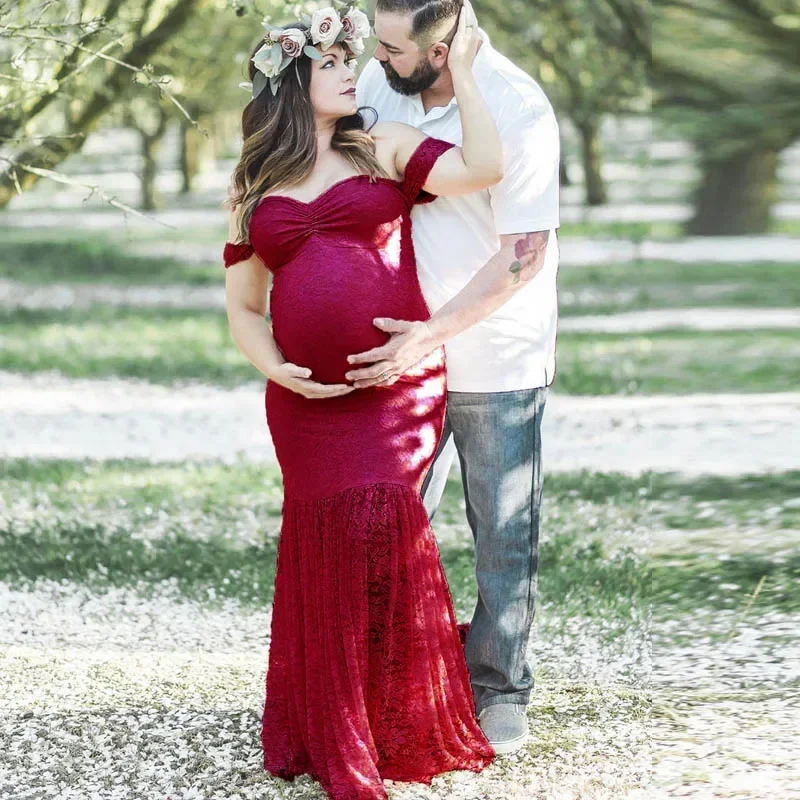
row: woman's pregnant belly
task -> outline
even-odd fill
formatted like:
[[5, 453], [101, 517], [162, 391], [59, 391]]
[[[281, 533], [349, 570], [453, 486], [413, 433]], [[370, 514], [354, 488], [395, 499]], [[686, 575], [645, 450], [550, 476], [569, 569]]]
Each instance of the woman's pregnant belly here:
[[270, 301], [273, 331], [277, 345], [288, 361], [312, 370], [312, 380], [323, 383], [346, 383], [345, 373], [351, 369], [346, 357], [383, 345], [390, 337], [373, 325], [374, 318], [381, 317], [413, 321], [427, 319], [429, 315], [412, 268], [391, 263], [375, 248], [339, 247], [317, 243], [306, 247], [297, 258], [276, 269]]

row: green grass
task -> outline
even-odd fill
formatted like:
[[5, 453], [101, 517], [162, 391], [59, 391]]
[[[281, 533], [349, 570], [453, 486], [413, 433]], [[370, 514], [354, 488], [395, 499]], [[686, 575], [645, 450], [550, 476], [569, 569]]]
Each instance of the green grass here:
[[[108, 237], [83, 233], [73, 235], [58, 230], [53, 232], [4, 230], [2, 234], [3, 245], [0, 249], [0, 277], [38, 284], [57, 282], [127, 285], [183, 283], [194, 285], [218, 284], [224, 281], [222, 262], [222, 245], [226, 231], [221, 231], [214, 241], [220, 244], [219, 263], [207, 264], [185, 263], [166, 256], [155, 257], [135, 254], [133, 244]], [[183, 230], [180, 234], [184, 241], [206, 241], [199, 236]], [[173, 238], [160, 233], [157, 241], [169, 241]]]
[[562, 316], [652, 309], [694, 307], [745, 307], [776, 308], [791, 307], [800, 304], [800, 257], [797, 264], [766, 263], [704, 263], [700, 264], [659, 261], [579, 267], [563, 267], [559, 272], [559, 308]]
[[770, 233], [792, 236], [800, 236], [800, 220], [796, 219], [777, 219], [772, 221], [770, 228]]
[[192, 379], [230, 385], [258, 379], [259, 375], [237, 350], [231, 338], [225, 313], [172, 310], [136, 310], [101, 307], [86, 311], [25, 311], [0, 312], [0, 369], [28, 372], [56, 370], [69, 377], [101, 377], [118, 376], [147, 379], [160, 384]]
[[[133, 377], [164, 384], [193, 380], [230, 386], [262, 378], [235, 348], [224, 311], [138, 310], [100, 307], [89, 311], [35, 311], [19, 310], [0, 312], [0, 369], [28, 373], [52, 369], [70, 377]], [[795, 389], [800, 383], [800, 339], [791, 331], [714, 332], [670, 331], [647, 334], [590, 334], [564, 333], [559, 336], [556, 389], [563, 393], [595, 395], [652, 393], [733, 392], [769, 392]]]
[[777, 392], [795, 390], [800, 384], [800, 338], [792, 331], [756, 331], [700, 333], [689, 331], [670, 331], [647, 334], [565, 334], [560, 336], [557, 354], [556, 389], [562, 393], [592, 395], [627, 394], [674, 394], [732, 392]]
[[[627, 221], [614, 222], [594, 221], [564, 222], [559, 229], [559, 235], [564, 238], [573, 237], [584, 237], [602, 239], [620, 239], [638, 241], [646, 239], [669, 240], [681, 238], [684, 234], [684, 227], [681, 223], [660, 221], [656, 222], [643, 221], [639, 222]], [[800, 220], [792, 219], [775, 219], [770, 223], [768, 234], [792, 236], [800, 236]], [[668, 204], [673, 201], [663, 200]]]
[[602, 239], [619, 239], [637, 241], [648, 239], [675, 239], [679, 237], [681, 232], [681, 227], [678, 223], [660, 222], [609, 222], [582, 221], [563, 223], [559, 228], [559, 238], [584, 237]]
[[[21, 584], [41, 578], [86, 582], [99, 591], [110, 585], [136, 585], [144, 591], [163, 581], [174, 581], [187, 597], [210, 602], [229, 597], [257, 606], [270, 601], [282, 496], [278, 468], [243, 464], [227, 466], [215, 463], [157, 465], [131, 460], [104, 463], [10, 460], [0, 487], [0, 578]], [[696, 605], [724, 609], [737, 608], [762, 577], [766, 579], [758, 606], [800, 611], [800, 560], [790, 540], [800, 518], [796, 501], [800, 487], [800, 473], [733, 479], [684, 480], [670, 475], [653, 474], [639, 477], [577, 473], [549, 475], [546, 480], [540, 553], [540, 600], [558, 609], [549, 616], [562, 621], [576, 616], [623, 621], [638, 618], [654, 600], [664, 609], [691, 611]], [[451, 479], [434, 526], [459, 617], [468, 617], [476, 600], [472, 539], [464, 517], [461, 486]], [[676, 535], [671, 519], [677, 508], [683, 515], [682, 542], [691, 542], [691, 527], [706, 533], [709, 507], [720, 514], [712, 538], [676, 552], [669, 541]], [[784, 516], [770, 510], [783, 506]]]

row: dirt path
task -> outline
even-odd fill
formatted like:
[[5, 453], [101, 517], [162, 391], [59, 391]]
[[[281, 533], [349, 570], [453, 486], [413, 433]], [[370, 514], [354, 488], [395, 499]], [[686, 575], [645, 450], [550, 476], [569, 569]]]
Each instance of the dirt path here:
[[[0, 373], [0, 453], [7, 457], [43, 457], [107, 459], [129, 457], [171, 462], [192, 458], [275, 460], [264, 418], [263, 386], [255, 383], [232, 391], [198, 384], [181, 388], [159, 386], [132, 380], [70, 380], [40, 372], [33, 376]], [[729, 475], [800, 468], [800, 429], [796, 424], [800, 410], [800, 393], [761, 395], [705, 395], [625, 397], [573, 397], [551, 394], [544, 419], [545, 455], [548, 470], [585, 469], [634, 473], [650, 470]]]

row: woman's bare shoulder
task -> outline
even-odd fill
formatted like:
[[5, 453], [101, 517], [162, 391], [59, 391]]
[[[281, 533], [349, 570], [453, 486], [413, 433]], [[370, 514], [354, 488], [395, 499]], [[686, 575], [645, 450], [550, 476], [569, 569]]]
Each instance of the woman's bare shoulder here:
[[370, 130], [370, 134], [377, 140], [392, 141], [398, 144], [404, 143], [410, 140], [425, 139], [425, 134], [413, 126], [404, 123], [387, 121], [382, 121], [375, 124]]
[[396, 179], [401, 179], [410, 153], [426, 138], [426, 134], [413, 126], [397, 122], [381, 122], [374, 125], [370, 132], [374, 139], [376, 148], [376, 154], [383, 165]]

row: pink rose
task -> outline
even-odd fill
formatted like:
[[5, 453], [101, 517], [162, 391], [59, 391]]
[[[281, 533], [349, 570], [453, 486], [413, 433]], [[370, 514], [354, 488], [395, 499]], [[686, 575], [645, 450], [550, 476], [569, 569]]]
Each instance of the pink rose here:
[[371, 33], [369, 19], [365, 13], [357, 9], [353, 9], [344, 17], [343, 22], [344, 29], [347, 30], [347, 39], [359, 39], [368, 38]]
[[293, 58], [300, 57], [307, 42], [306, 37], [304, 32], [296, 28], [287, 30], [282, 32], [278, 41], [284, 55]]

